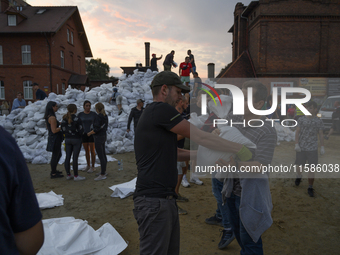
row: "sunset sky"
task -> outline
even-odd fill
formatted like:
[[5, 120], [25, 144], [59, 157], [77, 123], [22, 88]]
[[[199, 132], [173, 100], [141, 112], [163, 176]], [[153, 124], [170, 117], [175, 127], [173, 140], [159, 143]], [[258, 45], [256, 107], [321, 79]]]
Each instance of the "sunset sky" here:
[[[141, 1], [133, 0], [43, 0], [27, 0], [31, 6], [77, 6], [81, 16], [94, 58], [101, 58], [103, 62], [108, 63], [111, 69], [110, 75], [118, 77], [123, 73], [119, 66], [134, 66], [138, 61], [145, 65], [145, 53], [144, 42], [150, 42], [150, 54], [156, 53], [157, 57], [163, 55], [162, 60], [158, 61], [158, 69], [163, 70], [163, 61], [165, 57], [171, 50], [176, 50], [174, 59], [178, 64], [184, 61], [187, 50], [191, 49], [195, 59], [197, 70], [201, 77], [207, 77], [207, 63], [215, 63], [215, 75], [232, 60], [231, 48], [232, 36], [228, 31], [233, 24], [233, 14], [236, 3], [241, 1], [231, 0], [193, 0], [181, 1], [145, 0]], [[252, 1], [244, 0], [243, 4], [247, 5]], [[172, 71], [178, 73], [178, 67]]]

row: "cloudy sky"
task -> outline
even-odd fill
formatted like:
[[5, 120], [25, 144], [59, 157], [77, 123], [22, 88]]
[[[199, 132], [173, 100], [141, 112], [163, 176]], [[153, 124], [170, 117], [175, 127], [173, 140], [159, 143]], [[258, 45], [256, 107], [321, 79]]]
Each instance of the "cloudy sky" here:
[[[178, 63], [183, 62], [188, 48], [194, 53], [197, 70], [201, 77], [207, 77], [207, 63], [215, 63], [215, 75], [232, 60], [231, 48], [232, 34], [227, 32], [233, 23], [233, 14], [236, 3], [241, 2], [247, 6], [251, 0], [190, 0], [184, 1], [174, 0], [170, 1], [158, 0], [78, 0], [26, 0], [31, 6], [78, 6], [82, 20], [91, 47], [93, 58], [101, 58], [103, 62], [108, 63], [111, 69], [110, 75], [119, 76], [123, 73], [119, 66], [134, 66], [138, 61], [145, 65], [145, 53], [144, 42], [150, 42], [150, 53], [156, 53], [157, 57], [163, 54], [163, 59], [158, 62], [158, 69], [163, 70], [162, 64], [165, 57], [171, 50], [175, 50], [174, 60]], [[172, 71], [178, 72], [178, 67]]]

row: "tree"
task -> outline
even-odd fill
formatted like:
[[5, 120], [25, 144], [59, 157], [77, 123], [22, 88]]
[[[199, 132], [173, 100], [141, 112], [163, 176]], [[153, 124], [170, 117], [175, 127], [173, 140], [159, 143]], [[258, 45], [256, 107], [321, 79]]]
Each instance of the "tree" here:
[[108, 80], [109, 78], [108, 73], [109, 75], [110, 68], [108, 64], [104, 62], [99, 58], [97, 59], [91, 59], [90, 61], [86, 60], [86, 72], [90, 80]]

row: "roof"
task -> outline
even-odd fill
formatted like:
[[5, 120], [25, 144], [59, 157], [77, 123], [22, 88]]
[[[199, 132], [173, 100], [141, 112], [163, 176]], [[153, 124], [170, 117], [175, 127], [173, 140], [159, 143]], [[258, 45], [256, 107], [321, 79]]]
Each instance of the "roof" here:
[[259, 1], [252, 1], [246, 8], [242, 13], [243, 18], [244, 17], [247, 17], [252, 11], [259, 3]]
[[76, 28], [80, 36], [79, 37], [83, 45], [85, 52], [85, 57], [92, 57], [92, 53], [82, 22], [77, 6], [63, 6], [59, 7], [51, 6], [25, 6], [22, 11], [16, 13], [27, 18], [15, 26], [7, 26], [7, 15], [4, 13], [0, 13], [0, 34], [5, 34], [12, 33], [10, 34], [31, 33], [57, 33], [60, 29], [67, 21], [73, 15]]
[[86, 75], [71, 75], [69, 79], [68, 84], [73, 85], [84, 85], [89, 84], [88, 76]]

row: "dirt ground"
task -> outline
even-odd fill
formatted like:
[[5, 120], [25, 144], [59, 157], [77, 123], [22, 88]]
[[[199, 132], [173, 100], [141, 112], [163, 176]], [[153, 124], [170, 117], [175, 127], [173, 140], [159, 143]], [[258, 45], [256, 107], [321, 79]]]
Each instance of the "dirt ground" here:
[[[285, 255], [290, 254], [314, 254], [318, 255], [331, 254], [339, 254], [340, 246], [340, 179], [316, 179], [314, 185], [316, 194], [314, 198], [310, 198], [307, 194], [308, 181], [305, 177], [299, 187], [294, 186], [294, 179], [285, 179], [271, 179], [271, 191], [274, 208], [272, 213], [274, 224], [262, 235], [265, 254]], [[133, 205], [132, 196], [124, 199], [110, 197], [112, 191], [107, 187], [129, 181], [137, 176], [134, 153], [127, 153], [112, 156], [124, 160], [124, 171], [118, 171], [117, 162], [108, 162], [108, 179], [101, 181], [94, 181], [94, 174], [79, 172], [88, 179], [81, 182], [68, 181], [64, 178], [60, 179], [49, 179], [50, 165], [28, 165], [32, 178], [36, 193], [48, 192], [52, 190], [58, 194], [62, 194], [65, 200], [63, 206], [41, 211], [44, 219], [69, 216], [85, 220], [96, 230], [108, 221], [128, 243], [128, 248], [120, 254], [139, 254], [139, 237], [136, 222], [132, 213]], [[203, 221], [214, 214], [216, 207], [216, 202], [211, 190], [211, 180], [205, 177], [203, 186], [191, 185], [190, 189], [181, 187], [180, 193], [189, 198], [189, 202], [180, 204], [189, 214], [180, 216], [181, 234], [181, 254], [239, 254], [240, 248], [235, 239], [225, 250], [219, 250], [217, 246], [220, 239], [220, 227], [208, 225]], [[320, 157], [319, 163], [328, 163], [332, 162], [340, 164], [340, 135], [335, 135], [325, 142], [326, 154]], [[292, 164], [295, 158], [294, 146], [292, 142], [282, 142], [275, 150], [273, 164]], [[64, 170], [63, 165], [59, 165], [59, 170]]]

